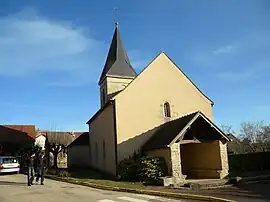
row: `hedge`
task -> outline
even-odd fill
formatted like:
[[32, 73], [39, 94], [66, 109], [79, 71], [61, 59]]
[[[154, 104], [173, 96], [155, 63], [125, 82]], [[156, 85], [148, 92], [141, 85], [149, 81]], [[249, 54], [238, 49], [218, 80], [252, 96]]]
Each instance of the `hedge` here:
[[160, 178], [166, 175], [167, 169], [166, 164], [164, 158], [160, 157], [144, 157], [139, 154], [134, 153], [134, 155], [127, 158], [121, 161], [118, 165], [118, 171], [119, 179], [127, 181], [141, 181], [147, 184], [156, 184], [160, 183]]
[[255, 152], [257, 153], [238, 154], [232, 154], [228, 156], [229, 164], [229, 170], [234, 172], [241, 171], [251, 171], [266, 170], [270, 170], [270, 152]]

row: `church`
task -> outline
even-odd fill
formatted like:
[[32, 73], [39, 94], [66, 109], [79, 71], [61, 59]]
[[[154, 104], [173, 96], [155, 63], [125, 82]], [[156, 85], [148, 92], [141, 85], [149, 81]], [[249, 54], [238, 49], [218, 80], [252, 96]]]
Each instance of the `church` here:
[[130, 156], [136, 151], [142, 151], [147, 155], [164, 157], [168, 168], [168, 174], [177, 180], [183, 180], [193, 178], [215, 178], [220, 179], [226, 177], [228, 173], [227, 143], [231, 139], [226, 135], [213, 123], [213, 115], [212, 113], [213, 101], [202, 92], [174, 62], [165, 52], [160, 52], [138, 75], [133, 68], [121, 40], [117, 22], [115, 28], [105, 65], [98, 82], [100, 89], [100, 108], [90, 119], [87, 123], [89, 126], [89, 166], [117, 177], [117, 164], [125, 158]]

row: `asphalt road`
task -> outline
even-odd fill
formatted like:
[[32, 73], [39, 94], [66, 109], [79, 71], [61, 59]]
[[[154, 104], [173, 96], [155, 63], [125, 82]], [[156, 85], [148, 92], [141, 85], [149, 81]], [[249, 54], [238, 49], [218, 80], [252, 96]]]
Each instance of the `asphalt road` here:
[[30, 187], [26, 186], [26, 176], [20, 174], [18, 175], [0, 175], [0, 202], [78, 202], [142, 202], [171, 202], [188, 201], [186, 200], [179, 200], [153, 196], [117, 192], [107, 191], [72, 184], [46, 179], [45, 181], [45, 185], [39, 185], [37, 184]]

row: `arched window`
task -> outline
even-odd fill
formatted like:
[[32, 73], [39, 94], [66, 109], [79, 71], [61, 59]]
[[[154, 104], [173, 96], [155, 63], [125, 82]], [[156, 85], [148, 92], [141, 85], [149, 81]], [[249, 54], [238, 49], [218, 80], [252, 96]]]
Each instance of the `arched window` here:
[[170, 104], [167, 102], [165, 102], [164, 105], [164, 116], [167, 117], [171, 117], [171, 113]]

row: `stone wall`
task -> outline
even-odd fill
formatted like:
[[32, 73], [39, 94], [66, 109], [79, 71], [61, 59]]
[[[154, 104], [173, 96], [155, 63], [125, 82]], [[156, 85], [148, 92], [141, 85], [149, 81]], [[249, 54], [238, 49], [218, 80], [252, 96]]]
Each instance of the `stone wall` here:
[[179, 184], [183, 183], [186, 177], [186, 176], [182, 174], [181, 158], [180, 151], [180, 145], [179, 143], [175, 143], [170, 147], [171, 151], [171, 155], [172, 169], [172, 174], [174, 182], [174, 184]]
[[58, 168], [67, 168], [67, 154], [63, 152], [62, 152], [60, 153], [59, 153], [57, 158], [58, 160], [57, 164], [58, 162]]
[[226, 177], [229, 173], [228, 155], [227, 148], [227, 143], [225, 143], [223, 144], [220, 140], [219, 142], [220, 152], [221, 164], [222, 170], [220, 174], [220, 178], [222, 178]]

